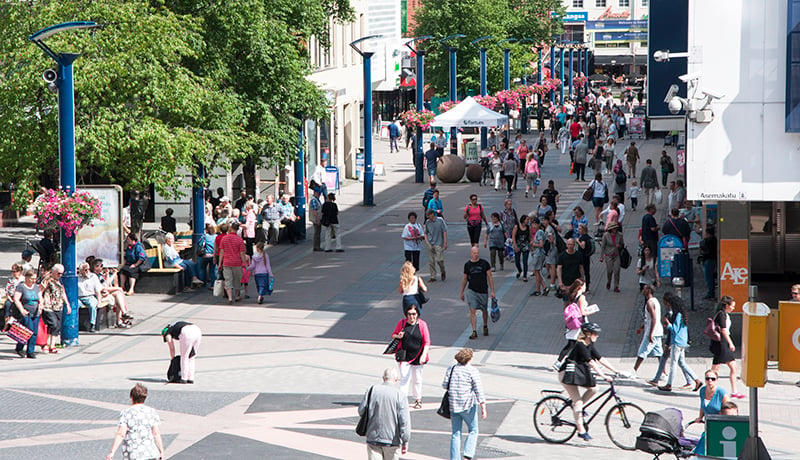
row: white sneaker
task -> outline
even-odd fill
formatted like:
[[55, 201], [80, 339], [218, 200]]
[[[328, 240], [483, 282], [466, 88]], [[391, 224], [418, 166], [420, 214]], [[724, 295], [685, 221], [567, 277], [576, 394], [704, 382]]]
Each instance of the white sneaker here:
[[622, 378], [630, 379], [634, 380], [638, 378], [636, 371], [632, 370], [630, 371], [620, 371], [619, 374]]

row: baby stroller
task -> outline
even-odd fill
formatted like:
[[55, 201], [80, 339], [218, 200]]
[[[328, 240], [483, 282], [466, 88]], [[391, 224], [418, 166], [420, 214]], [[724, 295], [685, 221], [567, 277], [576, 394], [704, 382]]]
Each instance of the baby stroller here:
[[646, 413], [644, 420], [640, 428], [640, 435], [636, 438], [635, 448], [654, 455], [653, 459], [658, 460], [662, 454], [673, 454], [677, 459], [688, 458], [692, 455], [698, 440], [684, 437], [683, 420], [681, 410], [674, 408], [667, 408], [662, 410]]

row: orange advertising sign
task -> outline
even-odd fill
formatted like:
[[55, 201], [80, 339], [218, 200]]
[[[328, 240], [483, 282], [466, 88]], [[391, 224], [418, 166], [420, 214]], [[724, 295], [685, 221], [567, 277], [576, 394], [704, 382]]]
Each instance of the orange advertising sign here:
[[719, 241], [720, 247], [719, 273], [720, 279], [720, 296], [725, 295], [731, 296], [736, 302], [735, 312], [742, 312], [741, 306], [748, 301], [748, 294], [750, 277], [749, 276], [749, 255], [748, 240], [744, 239], [722, 239]]

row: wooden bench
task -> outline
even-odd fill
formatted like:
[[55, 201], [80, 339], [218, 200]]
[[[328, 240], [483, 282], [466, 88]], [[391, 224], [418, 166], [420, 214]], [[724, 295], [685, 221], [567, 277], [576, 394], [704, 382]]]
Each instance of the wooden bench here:
[[[151, 293], [157, 293], [176, 294], [182, 292], [184, 285], [182, 269], [171, 267], [164, 267], [161, 245], [154, 240], [150, 240], [151, 249], [146, 249], [145, 252], [151, 264], [151, 269], [146, 272], [141, 274], [135, 288], [136, 292]], [[164, 277], [170, 280], [164, 284]]]
[[[103, 299], [98, 305], [95, 325], [96, 330], [100, 330], [112, 327], [115, 323], [116, 317], [113, 313], [112, 308], [107, 300]], [[79, 318], [78, 323], [79, 331], [88, 331], [90, 323], [90, 315], [89, 308], [81, 303], [80, 302], [79, 311]]]

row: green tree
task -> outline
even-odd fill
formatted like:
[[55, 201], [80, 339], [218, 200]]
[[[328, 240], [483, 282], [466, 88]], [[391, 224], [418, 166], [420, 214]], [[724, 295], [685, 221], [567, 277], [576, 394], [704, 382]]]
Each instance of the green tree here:
[[318, 37], [327, 46], [329, 18], [339, 21], [351, 20], [353, 13], [347, 0], [168, 0], [168, 5], [176, 12], [202, 18], [203, 53], [195, 59], [187, 59], [187, 65], [199, 75], [206, 76], [217, 82], [223, 90], [232, 92], [238, 96], [245, 114], [244, 129], [258, 137], [259, 142], [231, 158], [244, 163], [246, 185], [250, 192], [255, 188], [255, 167], [285, 163], [296, 155], [301, 118], [318, 119], [326, 115], [327, 105], [322, 93], [313, 82], [305, 78], [311, 71], [308, 51], [306, 45], [312, 36]]
[[58, 184], [58, 156], [57, 96], [49, 91], [40, 76], [43, 70], [56, 65], [27, 39], [30, 34], [50, 25], [73, 20], [92, 20], [106, 27], [91, 33], [80, 31], [61, 34], [47, 40], [54, 50], [82, 52], [82, 56], [75, 64], [76, 151], [78, 183], [107, 182], [120, 183], [133, 188], [146, 188], [152, 183], [161, 194], [175, 196], [183, 185], [179, 169], [190, 170], [199, 163], [210, 167], [225, 160], [225, 155], [241, 154], [262, 140], [244, 129], [246, 114], [238, 94], [220, 88], [212, 79], [192, 72], [181, 63], [197, 56], [204, 46], [200, 33], [202, 22], [192, 17], [173, 13], [157, 1], [151, 3], [141, 0], [124, 2], [78, 0], [7, 2], [0, 6], [0, 54], [3, 66], [0, 74], [0, 162], [6, 166], [0, 170], [0, 182], [17, 184], [17, 202], [21, 205], [27, 198], [26, 191], [40, 183]]
[[[537, 59], [531, 48], [532, 44], [550, 41], [550, 37], [562, 31], [560, 22], [551, 18], [551, 10], [560, 13], [564, 10], [561, 0], [422, 0], [422, 6], [416, 10], [414, 36], [431, 35], [438, 39], [455, 34], [466, 34], [466, 38], [450, 42], [459, 48], [458, 57], [458, 86], [460, 94], [471, 88], [477, 95], [480, 87], [479, 71], [480, 67], [479, 51], [470, 45], [469, 41], [482, 36], [491, 35], [496, 41], [509, 37], [520, 39], [527, 38], [532, 40], [522, 45], [503, 45], [511, 47], [510, 72], [512, 80], [523, 75], [523, 65]], [[429, 51], [425, 64], [426, 84], [432, 85], [438, 95], [447, 97], [449, 85], [449, 57], [445, 48], [432, 40], [424, 43]], [[480, 44], [487, 47], [487, 87], [490, 94], [503, 89], [503, 51], [494, 42], [488, 41]]]

